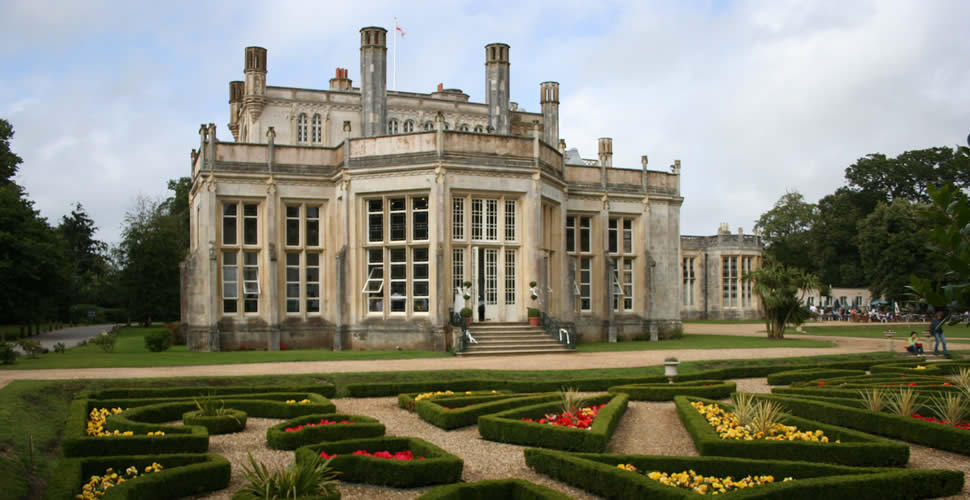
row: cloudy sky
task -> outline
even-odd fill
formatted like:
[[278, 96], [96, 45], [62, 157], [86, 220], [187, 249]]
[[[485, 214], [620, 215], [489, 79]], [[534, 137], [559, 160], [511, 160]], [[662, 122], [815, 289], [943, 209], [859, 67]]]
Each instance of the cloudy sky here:
[[221, 140], [232, 140], [228, 128], [228, 81], [243, 79], [244, 46], [257, 45], [268, 48], [268, 84], [325, 89], [336, 67], [350, 68], [350, 78], [359, 81], [359, 28], [375, 24], [393, 30], [395, 15], [407, 36], [397, 42], [397, 89], [428, 93], [440, 82], [464, 90], [475, 101], [484, 102], [484, 45], [495, 41], [511, 44], [512, 100], [527, 110], [538, 111], [539, 83], [550, 79], [561, 83], [561, 136], [586, 157], [595, 157], [597, 137], [614, 138], [614, 165], [639, 168], [641, 154], [649, 155], [651, 169], [664, 170], [678, 158], [683, 164], [681, 229], [683, 234], [713, 234], [722, 221], [750, 232], [754, 220], [788, 190], [797, 190], [812, 202], [842, 186], [844, 169], [866, 153], [881, 152], [890, 155], [933, 146], [963, 144], [970, 129], [970, 2], [963, 0], [718, 1], [398, 2], [243, 2], [142, 2], [17, 0], [0, 4], [0, 115], [15, 125], [14, 149], [24, 160], [18, 179], [43, 215], [55, 223], [79, 201], [98, 224], [100, 239], [117, 242], [124, 216], [139, 195], [164, 198], [166, 180], [189, 174], [189, 153], [198, 143], [198, 124], [215, 122]]

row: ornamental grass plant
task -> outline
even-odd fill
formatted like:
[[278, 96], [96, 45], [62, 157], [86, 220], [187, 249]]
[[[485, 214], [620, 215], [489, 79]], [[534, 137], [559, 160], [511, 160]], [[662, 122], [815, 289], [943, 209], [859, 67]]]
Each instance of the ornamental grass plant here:
[[955, 426], [961, 424], [967, 415], [968, 411], [968, 405], [966, 400], [962, 394], [951, 393], [930, 395], [928, 406], [935, 416], [947, 424]]
[[876, 388], [871, 388], [858, 391], [862, 407], [870, 411], [877, 412], [883, 411], [887, 405], [887, 394], [882, 389]]
[[750, 425], [753, 421], [757, 406], [754, 395], [749, 393], [738, 393], [733, 396], [733, 400], [735, 405], [734, 413], [737, 418], [740, 425], [745, 426]]
[[779, 403], [775, 401], [761, 400], [756, 403], [754, 407], [753, 417], [750, 425], [752, 432], [756, 434], [761, 433], [766, 436], [770, 435], [772, 430], [786, 416], [784, 407]]
[[580, 391], [575, 388], [572, 387], [559, 390], [560, 401], [562, 413], [569, 413], [575, 415], [585, 404], [585, 398], [580, 395]]
[[318, 457], [291, 465], [281, 469], [271, 469], [266, 465], [256, 460], [249, 453], [248, 458], [249, 466], [243, 466], [244, 475], [247, 485], [232, 498], [239, 499], [294, 499], [306, 497], [329, 496], [336, 494], [336, 478], [339, 473], [329, 467], [330, 460], [323, 460]]
[[915, 413], [920, 406], [917, 392], [911, 387], [906, 387], [893, 392], [890, 392], [886, 401], [886, 405], [890, 412], [896, 415], [908, 417]]

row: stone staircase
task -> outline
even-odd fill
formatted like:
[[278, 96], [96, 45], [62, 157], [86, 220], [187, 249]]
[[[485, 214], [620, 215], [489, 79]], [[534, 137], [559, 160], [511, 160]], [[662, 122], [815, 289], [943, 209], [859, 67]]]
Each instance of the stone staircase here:
[[566, 347], [550, 336], [540, 327], [532, 327], [527, 323], [511, 323], [484, 322], [472, 324], [469, 328], [469, 333], [479, 342], [467, 344], [465, 352], [458, 353], [458, 356], [520, 355], [556, 353], [571, 353], [575, 351]]

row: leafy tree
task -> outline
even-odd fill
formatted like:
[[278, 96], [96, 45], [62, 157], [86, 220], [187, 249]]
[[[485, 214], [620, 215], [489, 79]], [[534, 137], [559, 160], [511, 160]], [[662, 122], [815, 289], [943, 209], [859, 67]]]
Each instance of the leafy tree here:
[[97, 228], [80, 203], [77, 203], [69, 216], [63, 216], [60, 224], [57, 229], [66, 245], [66, 250], [69, 260], [70, 285], [66, 293], [69, 305], [81, 303], [96, 303], [99, 295], [97, 287], [108, 286], [104, 279], [108, 271], [108, 263], [106, 258], [107, 248], [106, 244], [94, 238]]
[[882, 154], [869, 154], [847, 168], [844, 177], [855, 191], [864, 191], [882, 196], [887, 203], [899, 198], [915, 202], [929, 202], [928, 190], [929, 186], [951, 185], [965, 189], [970, 187], [970, 165], [963, 159], [959, 148], [935, 147], [926, 149], [905, 152], [894, 158], [889, 158]]
[[839, 287], [866, 287], [868, 284], [862, 264], [857, 238], [858, 222], [872, 212], [879, 199], [866, 192], [858, 192], [842, 187], [818, 201], [818, 213], [809, 235], [812, 263], [823, 283]]
[[903, 299], [907, 292], [907, 287], [910, 283], [908, 276], [912, 274], [926, 278], [937, 274], [928, 259], [928, 251], [925, 245], [925, 236], [920, 232], [927, 222], [920, 212], [921, 206], [899, 197], [890, 204], [880, 203], [873, 212], [858, 224], [858, 241], [860, 255], [869, 289], [874, 297], [884, 296], [891, 301]]
[[0, 119], [0, 281], [3, 285], [0, 289], [0, 322], [23, 322], [54, 318], [58, 293], [64, 287], [66, 262], [62, 243], [57, 234], [33, 206], [23, 190], [13, 179], [22, 160], [10, 150], [10, 141], [13, 136], [13, 128], [7, 120]]
[[169, 216], [174, 217], [179, 228], [179, 245], [186, 253], [189, 247], [190, 221], [189, 194], [192, 184], [192, 179], [189, 177], [182, 177], [176, 180], [174, 179], [168, 181], [167, 188], [174, 194], [164, 201], [162, 208]]
[[817, 206], [804, 201], [804, 196], [796, 191], [786, 193], [777, 201], [772, 209], [762, 215], [756, 222], [755, 227], [761, 234], [765, 247], [765, 253], [783, 265], [797, 268], [808, 271], [814, 268], [809, 254], [806, 250], [809, 246], [810, 238], [810, 231], [817, 217]]
[[821, 287], [818, 277], [801, 269], [786, 266], [769, 258], [762, 266], [745, 275], [744, 280], [755, 282], [751, 290], [761, 300], [765, 316], [766, 326], [769, 338], [783, 339], [787, 324], [800, 325], [810, 317], [810, 312], [804, 305], [804, 296], [808, 291], [817, 290]]

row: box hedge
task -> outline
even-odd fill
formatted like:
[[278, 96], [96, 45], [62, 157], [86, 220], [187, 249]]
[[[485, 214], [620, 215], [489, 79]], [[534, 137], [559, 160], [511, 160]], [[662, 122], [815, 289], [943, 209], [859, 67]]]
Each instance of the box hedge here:
[[[433, 396], [425, 399], [444, 400], [454, 398], [464, 398], [468, 399], [475, 398], [481, 402], [507, 398], [510, 392], [505, 390], [475, 391], [463, 391], [455, 392], [447, 390], [445, 391], [439, 391], [443, 394]], [[429, 393], [405, 393], [398, 395], [398, 406], [409, 411], [415, 411], [415, 399], [420, 395]]]
[[837, 400], [806, 399], [794, 396], [770, 395], [755, 395], [760, 399], [777, 401], [793, 412], [810, 419], [905, 441], [970, 456], [970, 432], [956, 427], [928, 422], [916, 418], [866, 410], [857, 406], [853, 407]]
[[596, 452], [605, 450], [609, 440], [627, 408], [629, 397], [624, 394], [598, 396], [586, 399], [584, 405], [588, 406], [606, 404], [599, 412], [589, 429], [581, 429], [521, 421], [522, 418], [540, 418], [549, 413], [558, 413], [562, 410], [558, 402], [536, 404], [479, 417], [478, 424], [479, 434], [486, 439], [506, 443], [546, 447], [559, 449]]
[[729, 456], [759, 459], [798, 460], [860, 466], [884, 466], [905, 465], [909, 458], [909, 447], [903, 444], [845, 428], [793, 416], [782, 418], [782, 423], [796, 426], [803, 431], [822, 430], [831, 442], [752, 440], [742, 440], [722, 439], [701, 413], [691, 406], [691, 401], [699, 401], [705, 404], [716, 404], [730, 411], [732, 406], [724, 403], [700, 398], [677, 396], [674, 400], [681, 421], [692, 438], [699, 453], [705, 456]]
[[[331, 460], [330, 467], [340, 473], [339, 480], [346, 482], [356, 482], [400, 488], [405, 488], [456, 482], [460, 480], [463, 468], [463, 460], [422, 439], [405, 437], [375, 437], [322, 443], [301, 447], [296, 450], [296, 462], [301, 463], [325, 452], [329, 455], [338, 455]], [[385, 451], [394, 452], [410, 450], [416, 458], [410, 461], [392, 460], [361, 455], [352, 455], [357, 450], [364, 450], [370, 452]], [[425, 459], [417, 459], [421, 455]]]
[[[865, 468], [796, 461], [762, 460], [722, 457], [687, 457], [570, 453], [551, 450], [525, 449], [524, 453], [527, 465], [538, 472], [604, 498], [621, 500], [636, 498], [689, 500], [699, 497], [694, 491], [663, 485], [640, 472], [658, 471], [670, 473], [692, 470], [704, 475], [742, 477], [750, 475], [773, 475], [778, 482], [758, 487], [733, 491], [718, 497], [726, 498], [772, 500], [814, 500], [820, 498], [831, 500], [855, 500], [863, 498], [897, 499], [933, 498], [959, 494], [965, 481], [962, 472], [943, 470], [923, 470], [884, 468]], [[617, 468], [617, 464], [633, 464], [639, 472], [632, 472]], [[783, 477], [793, 477], [793, 482], [779, 482]]]
[[488, 480], [466, 483], [446, 485], [437, 487], [417, 498], [419, 500], [493, 500], [497, 499], [508, 500], [570, 500], [571, 497], [550, 488], [520, 479], [502, 479], [498, 480]]
[[200, 386], [153, 388], [116, 388], [87, 393], [82, 393], [82, 397], [93, 399], [123, 399], [146, 398], [189, 398], [212, 395], [223, 396], [227, 395], [273, 393], [285, 392], [296, 393], [315, 393], [328, 398], [334, 397], [336, 392], [333, 384], [295, 385], [280, 384], [271, 386]]
[[521, 394], [505, 395], [504, 397], [483, 401], [469, 397], [469, 399], [451, 398], [440, 400], [421, 400], [416, 403], [416, 411], [420, 418], [437, 427], [448, 430], [469, 426], [477, 424], [480, 416], [498, 413], [507, 410], [537, 403], [557, 400], [561, 397], [555, 393], [548, 393], [544, 394]]
[[770, 385], [788, 385], [796, 382], [816, 380], [827, 378], [862, 375], [865, 375], [865, 371], [861, 370], [833, 369], [799, 369], [774, 373], [767, 376], [767, 383]]
[[164, 467], [161, 471], [142, 475], [138, 478], [108, 489], [103, 498], [107, 500], [158, 500], [185, 497], [223, 489], [230, 485], [230, 463], [224, 457], [214, 454], [156, 454], [152, 455], [127, 455], [103, 457], [69, 458], [61, 460], [48, 482], [45, 498], [51, 500], [73, 499], [92, 475], [103, 476], [109, 467], [120, 473], [130, 466], [136, 466], [141, 471], [155, 461]]
[[200, 411], [196, 410], [186, 412], [182, 414], [182, 420], [184, 425], [191, 426], [195, 425], [204, 427], [210, 435], [226, 434], [239, 432], [245, 429], [247, 418], [247, 413], [243, 411], [235, 409], [224, 409], [222, 415], [202, 415]]
[[628, 395], [631, 400], [644, 401], [671, 401], [676, 395], [686, 395], [718, 399], [728, 398], [732, 392], [736, 391], [736, 383], [732, 381], [723, 382], [718, 380], [696, 380], [684, 382], [623, 385], [610, 387], [608, 393], [623, 393]]
[[[296, 418], [270, 427], [266, 433], [268, 446], [275, 449], [292, 450], [307, 445], [328, 441], [338, 441], [351, 439], [384, 436], [386, 427], [376, 419], [365, 416], [335, 413], [311, 414]], [[306, 427], [298, 431], [287, 432], [286, 429], [310, 423], [317, 423], [323, 419], [339, 422], [346, 420], [354, 423], [349, 424], [317, 425]]]

